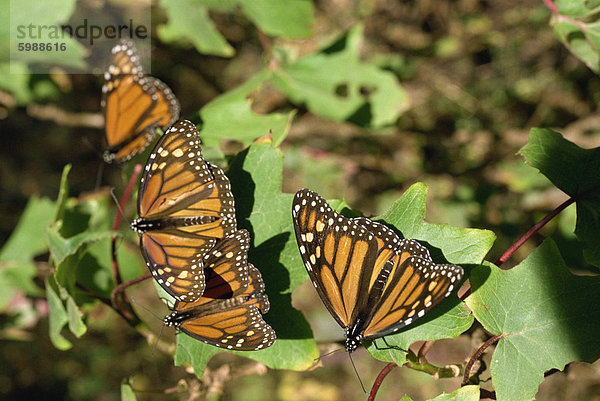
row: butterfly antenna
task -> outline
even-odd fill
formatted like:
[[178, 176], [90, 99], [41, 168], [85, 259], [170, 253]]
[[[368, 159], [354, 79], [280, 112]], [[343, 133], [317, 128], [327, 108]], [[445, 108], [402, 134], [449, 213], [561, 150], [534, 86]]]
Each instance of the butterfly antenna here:
[[357, 370], [352, 358], [351, 353], [348, 353], [350, 360], [356, 375], [358, 379], [362, 389], [365, 394], [365, 395], [369, 396], [369, 392], [367, 392], [364, 386], [360, 376]]
[[344, 350], [344, 348], [340, 348], [328, 352], [319, 356], [320, 357], [313, 359], [314, 363], [318, 363], [322, 358], [329, 356], [333, 354]]
[[134, 298], [130, 296], [130, 299], [131, 303], [136, 305], [142, 308], [146, 311], [151, 315], [162, 322], [158, 335], [154, 344], [152, 348], [151, 357], [153, 358], [157, 347], [159, 342], [162, 335], [163, 330], [165, 326], [164, 321], [164, 319], [163, 319], [157, 315], [151, 310], [145, 306], [140, 303], [136, 302]]
[[140, 303], [139, 303], [132, 297], [130, 297], [130, 302], [140, 307], [146, 311], [158, 320], [163, 321], [163, 319], [157, 315], [151, 310], [145, 306]]
[[111, 195], [122, 218], [128, 222], [128, 224], [132, 223], [127, 218], [121, 206], [119, 201], [116, 196], [114, 187], [111, 187], [110, 191]]
[[164, 321], [160, 328], [157, 338], [152, 348], [151, 357], [154, 358], [155, 351], [159, 343], [160, 339], [162, 335], [163, 330], [165, 326], [165, 325]]

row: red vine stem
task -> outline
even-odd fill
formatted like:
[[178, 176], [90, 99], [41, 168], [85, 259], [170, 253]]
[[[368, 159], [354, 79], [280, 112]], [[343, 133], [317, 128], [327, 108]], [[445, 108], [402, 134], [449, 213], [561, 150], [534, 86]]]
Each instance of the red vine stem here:
[[[116, 243], [118, 236], [114, 234], [111, 240], [111, 245], [112, 267], [115, 280], [117, 285], [111, 294], [111, 303], [117, 312], [127, 320], [131, 322], [134, 318], [129, 311], [125, 309], [118, 299], [119, 295], [121, 296], [121, 300], [126, 304], [128, 303], [127, 299], [123, 296], [125, 288], [135, 283], [130, 282], [138, 279], [135, 279], [125, 283], [122, 282], [117, 256], [117, 248]], [[119, 209], [115, 216], [112, 228], [113, 231], [117, 231], [123, 218], [122, 211], [129, 199], [142, 170], [142, 165], [138, 163], [134, 167], [133, 171], [128, 184], [119, 202]], [[143, 275], [139, 281], [145, 280], [147, 278]]]
[[542, 1], [546, 6], [553, 14], [558, 15], [559, 13], [559, 11], [556, 5], [550, 0], [542, 0]]
[[461, 385], [463, 386], [467, 384], [470, 377], [471, 370], [475, 362], [483, 353], [488, 347], [498, 341], [502, 336], [495, 335], [486, 341], [473, 355], [465, 367], [462, 384]]
[[434, 342], [435, 341], [425, 341], [421, 347], [418, 352], [417, 357], [420, 363], [423, 363], [425, 359], [426, 354], [427, 354]]
[[500, 266], [510, 258], [514, 253], [518, 249], [529, 239], [536, 233], [553, 218], [563, 210], [570, 205], [575, 202], [576, 198], [570, 198], [564, 202], [546, 216], [539, 222], [536, 224], [503, 254], [496, 262], [496, 266]]
[[128, 303], [126, 297], [124, 296], [126, 288], [148, 279], [151, 278], [151, 274], [147, 273], [146, 275], [140, 276], [128, 281], [124, 282], [120, 284], [114, 288], [111, 294], [111, 302], [114, 308], [124, 317], [128, 320], [134, 319], [132, 315], [125, 309], [119, 301], [119, 295], [123, 301], [123, 302]]
[[[119, 202], [119, 211], [116, 213], [112, 228], [113, 232], [118, 230], [123, 217], [121, 212], [124, 208], [129, 199], [142, 170], [142, 165], [138, 163], [134, 167], [132, 175], [120, 201]], [[117, 259], [117, 250], [116, 244], [117, 236], [113, 235], [111, 243], [112, 261], [112, 266], [113, 272], [117, 285], [121, 284], [122, 280], [120, 275], [120, 271]]]
[[377, 377], [369, 394], [368, 401], [373, 401], [382, 382], [389, 372], [397, 366], [395, 363], [391, 362], [386, 365], [381, 371]]

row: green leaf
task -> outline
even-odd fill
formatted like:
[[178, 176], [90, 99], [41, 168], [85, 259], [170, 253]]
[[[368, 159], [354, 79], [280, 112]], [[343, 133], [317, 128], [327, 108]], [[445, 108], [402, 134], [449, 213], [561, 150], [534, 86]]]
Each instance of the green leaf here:
[[38, 296], [42, 294], [41, 290], [33, 281], [37, 274], [37, 270], [33, 261], [10, 261], [8, 262], [0, 262], [0, 311], [4, 311], [9, 304], [14, 299], [15, 295], [21, 291], [28, 295], [33, 295]]
[[600, 147], [592, 149], [582, 149], [575, 144], [563, 138], [561, 134], [547, 129], [536, 129], [531, 130], [528, 144], [519, 151], [529, 164], [536, 168], [556, 186], [572, 198], [576, 198], [577, 212], [577, 220], [575, 232], [579, 240], [585, 244], [584, 255], [587, 261], [596, 266], [600, 266], [600, 173]]
[[50, 338], [55, 347], [61, 350], [71, 349], [72, 345], [68, 340], [61, 335], [62, 328], [66, 325], [69, 319], [67, 312], [58, 294], [59, 290], [58, 285], [52, 275], [46, 281], [46, 293], [49, 309], [49, 332]]
[[63, 218], [64, 212], [68, 198], [69, 192], [68, 175], [70, 171], [72, 166], [71, 164], [67, 164], [63, 169], [60, 182], [59, 191], [56, 203], [56, 207], [53, 219], [55, 221], [61, 220]]
[[116, 234], [107, 228], [109, 221], [107, 211], [107, 200], [101, 201], [97, 199], [90, 199], [80, 202], [68, 199], [68, 183], [67, 178], [69, 167], [68, 165], [63, 172], [55, 214], [60, 219], [46, 228], [46, 239], [50, 253], [51, 259], [56, 268], [55, 274], [57, 282], [64, 287], [73, 290], [76, 281], [78, 268], [82, 259], [86, 256], [86, 251], [90, 245], [104, 239], [108, 239]]
[[[112, 261], [111, 238], [106, 238], [96, 242], [90, 243], [87, 247], [78, 264], [86, 268], [76, 269], [76, 274], [77, 282], [87, 289], [94, 293], [109, 298], [115, 286], [114, 277], [112, 266]], [[128, 281], [139, 276], [141, 272], [147, 272], [146, 268], [141, 258], [139, 248], [127, 242], [123, 242], [119, 239], [117, 242], [117, 260], [119, 265], [121, 277], [123, 281]]]
[[66, 307], [68, 323], [69, 330], [78, 338], [82, 336], [88, 330], [82, 320], [83, 314], [78, 308], [73, 298], [69, 294], [65, 288], [60, 288], [61, 298], [66, 302]]
[[68, 288], [72, 288], [75, 282], [76, 275], [76, 271], [79, 265], [79, 261], [83, 255], [88, 245], [106, 238], [110, 238], [115, 234], [111, 231], [97, 232], [84, 232], [68, 238], [64, 238], [60, 233], [56, 226], [48, 228], [46, 233], [51, 256], [56, 268], [56, 278], [59, 283]]
[[[20, 0], [18, 6], [10, 7], [10, 25], [13, 30], [11, 37], [10, 57], [12, 62], [31, 63], [41, 63], [81, 69], [88, 67], [83, 58], [86, 52], [85, 48], [74, 39], [66, 35], [60, 38], [53, 38], [50, 29], [46, 29], [22, 39], [18, 39], [16, 26], [28, 26], [32, 24], [36, 26], [56, 27], [68, 22], [68, 18], [72, 15], [76, 4], [76, 0], [50, 0], [41, 2], [34, 0]], [[50, 51], [35, 51], [27, 52], [19, 51], [16, 47], [17, 40], [33, 43], [39, 43], [66, 44], [66, 50], [62, 52]]]
[[312, 33], [310, 28], [314, 21], [314, 8], [311, 0], [240, 0], [239, 3], [243, 11], [248, 17], [252, 21], [266, 34], [280, 37], [284, 39], [303, 38], [309, 37]]
[[[562, 6], [561, 13], [566, 12], [567, 15], [579, 16], [581, 17], [576, 19], [570, 18], [565, 18], [561, 15], [557, 17], [553, 17], [552, 22], [555, 34], [567, 49], [596, 73], [600, 72], [600, 22], [598, 22], [594, 11], [589, 16], [583, 14], [590, 10], [579, 7], [568, 9]], [[568, 2], [572, 4], [584, 5], [584, 2]]]
[[362, 39], [362, 27], [358, 26], [349, 32], [344, 41], [344, 48], [334, 52], [327, 50], [306, 57], [288, 64], [282, 64], [280, 68], [273, 72], [272, 84], [287, 95], [293, 102], [305, 104], [311, 112], [338, 121], [350, 121], [360, 125], [378, 127], [393, 124], [403, 111], [408, 108], [408, 97], [392, 73], [379, 69], [376, 65], [361, 61], [359, 54], [359, 46]]
[[519, 153], [523, 155], [528, 163], [539, 170], [556, 186], [570, 196], [575, 196], [591, 190], [596, 190], [600, 193], [600, 155], [600, 148], [588, 149], [582, 149], [575, 144], [563, 138], [561, 134], [548, 129], [533, 128], [530, 133], [528, 144], [521, 149]]
[[[412, 343], [419, 341], [432, 341], [447, 338], [455, 338], [470, 328], [474, 321], [473, 317], [463, 303], [459, 301], [457, 296], [454, 294], [429, 311], [426, 315], [410, 325], [405, 329], [397, 334], [385, 337], [385, 341], [390, 345], [404, 350], [408, 349]], [[377, 350], [373, 343], [367, 345], [367, 349], [372, 356], [380, 360], [387, 362], [394, 362], [400, 366], [406, 362], [406, 352], [398, 349]], [[384, 342], [377, 339], [376, 343], [379, 348], [386, 347]]]
[[[308, 278], [297, 247], [291, 215], [291, 207], [294, 194], [281, 194], [283, 159], [282, 152], [267, 142], [255, 143], [232, 161], [229, 172], [233, 193], [236, 200], [236, 213], [239, 227], [249, 230], [253, 243], [250, 253], [250, 259], [261, 271], [269, 292], [273, 291], [282, 294], [289, 294]], [[278, 278], [269, 286], [270, 276]], [[286, 275], [288, 280], [281, 280]]]
[[[250, 231], [253, 242], [248, 258], [261, 272], [271, 304], [271, 310], [263, 317], [276, 331], [278, 338], [274, 345], [264, 350], [248, 352], [234, 352], [240, 355], [260, 362], [272, 368], [283, 369], [304, 370], [311, 366], [314, 360], [319, 354], [309, 326], [302, 314], [291, 306], [291, 291], [306, 279], [306, 274], [302, 265], [293, 233], [291, 214], [292, 194], [281, 194], [283, 154], [267, 142], [261, 141], [254, 144], [234, 159], [228, 173], [236, 203], [236, 211], [239, 228], [244, 228]], [[177, 336], [178, 344], [175, 357], [175, 363], [191, 362], [196, 373], [200, 378], [210, 357], [221, 350], [181, 334]]]
[[67, 326], [72, 334], [79, 338], [88, 331], [82, 319], [83, 315], [79, 310], [75, 302], [67, 290], [57, 282], [54, 274], [47, 278], [46, 283], [46, 292], [49, 308], [49, 331], [51, 340], [56, 348], [63, 350], [71, 348], [72, 344], [61, 333], [63, 327]]
[[200, 1], [186, 0], [164, 0], [159, 3], [166, 11], [169, 23], [158, 27], [158, 35], [161, 40], [168, 43], [173, 42], [191, 42], [200, 53], [228, 57], [232, 56], [235, 51], [227, 42], [223, 36], [217, 31], [209, 17], [207, 8]]
[[476, 401], [480, 400], [480, 390], [479, 386], [473, 385], [464, 386], [449, 394], [442, 394], [430, 400], [432, 401]]
[[600, 342], [597, 335], [600, 330], [600, 310], [597, 306], [600, 302], [600, 277], [575, 276], [570, 273], [553, 241], [548, 239], [530, 254], [526, 260], [511, 270], [503, 271], [490, 264], [475, 268], [471, 273], [472, 294], [467, 298], [466, 303], [487, 331], [500, 337], [493, 355], [490, 368], [493, 382], [499, 400], [528, 400], [533, 399], [546, 371], [555, 368], [561, 370], [571, 361], [593, 362], [600, 357]]
[[15, 98], [17, 104], [20, 105], [28, 104], [32, 101], [33, 95], [29, 87], [30, 71], [26, 64], [14, 61], [16, 62], [8, 63], [10, 62], [0, 63], [0, 88], [12, 94]]
[[197, 377], [202, 377], [204, 371], [207, 364], [211, 357], [220, 352], [222, 352], [222, 350], [216, 347], [204, 344], [193, 338], [182, 333], [178, 333], [176, 337], [177, 345], [174, 357], [174, 362], [176, 366], [178, 366], [184, 363], [189, 363], [194, 367], [194, 371]]
[[251, 109], [251, 102], [247, 97], [252, 91], [259, 90], [271, 73], [264, 70], [249, 79], [242, 85], [217, 97], [201, 109], [199, 113], [203, 123], [200, 134], [203, 141], [207, 146], [219, 146], [222, 139], [235, 139], [248, 146], [254, 139], [261, 137], [271, 132], [275, 145], [279, 145], [285, 137], [296, 111], [285, 113], [273, 113], [266, 115], [255, 114]]
[[0, 310], [3, 310], [14, 297], [17, 292], [22, 291], [29, 295], [40, 295], [41, 291], [33, 280], [38, 272], [32, 259], [48, 249], [45, 239], [45, 227], [51, 220], [55, 205], [47, 198], [31, 197], [16, 227], [9, 238], [0, 251]]
[[[404, 237], [418, 240], [430, 250], [433, 260], [437, 263], [442, 263], [446, 261], [463, 266], [480, 264], [493, 244], [495, 237], [491, 231], [472, 229], [465, 229], [443, 225], [431, 224], [424, 221], [427, 191], [427, 187], [420, 182], [410, 187], [403, 195], [385, 214], [380, 217], [382, 221], [396, 228]], [[430, 311], [426, 315], [397, 334], [385, 337], [388, 344], [393, 345], [402, 349], [407, 349], [414, 341], [425, 341], [456, 337], [468, 329], [473, 322], [473, 317], [463, 304], [458, 299], [454, 294]], [[376, 358], [388, 361], [393, 361], [400, 365], [406, 362], [406, 352], [395, 350], [377, 351], [372, 344], [368, 349]]]
[[31, 197], [16, 227], [0, 252], [0, 262], [19, 261], [23, 262], [27, 261], [31, 261], [34, 256], [46, 251], [48, 247], [44, 237], [46, 227], [52, 220], [55, 204], [50, 200], [46, 198]]
[[128, 381], [123, 381], [123, 382], [120, 389], [121, 393], [121, 400], [124, 401], [136, 401], [136, 397], [132, 387], [131, 386]]
[[455, 228], [445, 224], [432, 224], [424, 222], [426, 206], [427, 186], [422, 183], [416, 183], [409, 188], [398, 201], [394, 203], [390, 209], [378, 218], [396, 227], [404, 237], [418, 240], [429, 248], [435, 263], [443, 263], [443, 258], [450, 263], [462, 265], [475, 264], [480, 264], [485, 256], [491, 248], [495, 240], [495, 234], [488, 230]]

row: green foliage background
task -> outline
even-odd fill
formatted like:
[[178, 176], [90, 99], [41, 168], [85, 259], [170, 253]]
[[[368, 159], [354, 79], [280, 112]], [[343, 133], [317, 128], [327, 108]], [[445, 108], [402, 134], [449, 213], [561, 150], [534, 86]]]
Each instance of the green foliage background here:
[[[499, 400], [589, 399], [600, 379], [593, 364], [600, 356], [597, 303], [600, 225], [600, 159], [597, 109], [600, 67], [594, 2], [567, 0], [544, 3], [532, 0], [404, 2], [277, 0], [163, 0], [152, 6], [153, 33], [152, 74], [170, 85], [182, 105], [182, 116], [198, 124], [206, 158], [227, 169], [236, 201], [239, 227], [249, 229], [253, 241], [249, 258], [262, 272], [272, 307], [266, 318], [279, 334], [275, 346], [256, 353], [226, 353], [160, 327], [167, 308], [150, 281], [131, 287], [127, 293], [140, 320], [128, 325], [109, 305], [114, 284], [110, 245], [115, 208], [108, 187], [122, 195], [135, 162], [145, 162], [146, 153], [124, 168], [102, 166], [103, 130], [100, 114], [101, 76], [64, 74], [60, 68], [83, 66], [85, 53], [73, 43], [65, 57], [30, 55], [10, 64], [8, 47], [0, 47], [0, 240], [0, 334], [2, 338], [0, 399], [146, 400], [161, 399], [256, 399], [307, 400], [364, 399], [345, 352], [323, 358], [313, 370], [314, 358], [339, 346], [343, 333], [323, 307], [307, 279], [295, 242], [290, 214], [293, 192], [305, 186], [319, 193], [345, 214], [376, 216], [408, 238], [419, 239], [429, 248], [435, 261], [462, 264], [470, 278], [471, 292], [464, 303], [454, 295], [406, 330], [387, 338], [388, 343], [417, 352], [420, 342], [437, 340], [427, 356], [428, 367], [454, 364], [459, 368], [491, 334], [500, 338], [487, 352], [475, 380], [459, 389], [461, 378], [435, 380], [408, 357], [408, 363], [416, 369], [395, 369], [384, 383], [376, 399], [479, 399], [479, 388], [496, 391]], [[0, 40], [9, 44], [9, 18], [41, 18], [50, 25], [64, 23], [81, 1], [24, 2], [18, 10], [7, 0], [0, 0]], [[354, 354], [363, 381], [370, 384], [386, 362], [407, 363], [405, 351], [379, 351], [369, 343]], [[116, 253], [124, 281], [145, 274], [135, 234], [121, 225]], [[578, 198], [515, 253], [500, 269], [492, 265], [513, 242], [570, 196]], [[29, 74], [37, 58], [60, 66], [47, 75]], [[570, 387], [565, 372], [544, 377], [544, 373], [573, 361], [587, 362], [569, 368]], [[135, 215], [135, 197], [124, 209], [128, 219]]]

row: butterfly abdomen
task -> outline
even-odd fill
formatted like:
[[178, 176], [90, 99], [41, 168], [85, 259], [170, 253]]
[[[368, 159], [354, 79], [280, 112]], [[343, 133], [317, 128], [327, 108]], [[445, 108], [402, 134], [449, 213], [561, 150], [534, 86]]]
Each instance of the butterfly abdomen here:
[[217, 221], [218, 217], [212, 216], [191, 216], [189, 217], [174, 217], [158, 219], [142, 219], [140, 218], [133, 221], [130, 226], [132, 230], [140, 234], [150, 231], [165, 230], [165, 229], [207, 224]]

